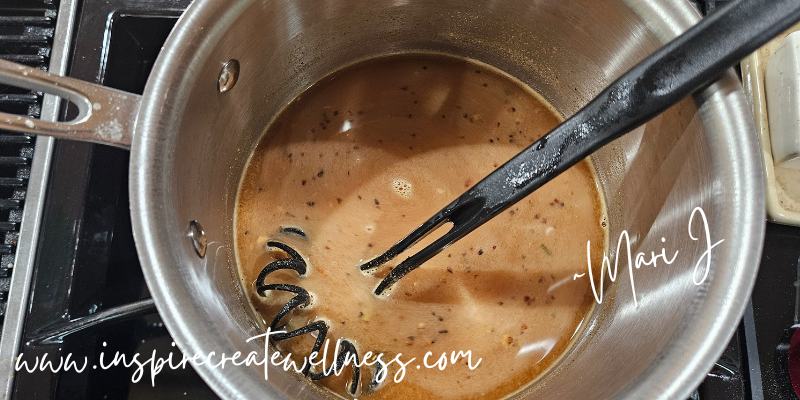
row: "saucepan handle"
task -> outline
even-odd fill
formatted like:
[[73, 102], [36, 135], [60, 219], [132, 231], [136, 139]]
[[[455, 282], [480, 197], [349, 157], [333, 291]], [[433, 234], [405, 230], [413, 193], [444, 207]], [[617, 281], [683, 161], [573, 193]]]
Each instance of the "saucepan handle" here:
[[20, 132], [101, 143], [129, 149], [132, 142], [134, 126], [140, 103], [141, 96], [70, 78], [64, 77], [0, 59], [0, 84], [8, 85], [56, 95], [75, 104], [79, 111], [78, 116], [67, 122], [50, 122], [7, 113], [0, 113], [0, 128]]

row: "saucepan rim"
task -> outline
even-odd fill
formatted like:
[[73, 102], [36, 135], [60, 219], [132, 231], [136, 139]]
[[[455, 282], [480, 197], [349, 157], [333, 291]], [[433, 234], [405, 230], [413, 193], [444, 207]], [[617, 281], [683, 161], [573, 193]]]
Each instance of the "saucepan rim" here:
[[[664, 348], [673, 350], [643, 374], [644, 378], [624, 390], [618, 396], [629, 398], [687, 398], [721, 354], [744, 312], [757, 272], [765, 232], [764, 192], [760, 153], [752, 118], [740, 85], [733, 74], [729, 73], [696, 97], [712, 156], [729, 165], [715, 165], [714, 170], [738, 188], [729, 202], [732, 214], [730, 223], [741, 235], [735, 261], [725, 267], [730, 269], [730, 281], [713, 284], [704, 294], [706, 303], [695, 317], [708, 319], [710, 326], [686, 326], [681, 337], [691, 339], [680, 344], [670, 343]], [[174, 233], [161, 228], [162, 222], [171, 217], [161, 202], [168, 196], [159, 185], [165, 178], [159, 175], [168, 161], [160, 145], [170, 133], [164, 129], [165, 109], [173, 111], [182, 106], [169, 100], [181, 90], [182, 75], [197, 72], [184, 69], [193, 64], [191, 58], [201, 53], [212, 30], [226, 29], [250, 1], [196, 0], [179, 20], [164, 46], [153, 68], [142, 99], [133, 139], [129, 188], [134, 237], [146, 281], [164, 322], [180, 348], [191, 355], [202, 351], [203, 339], [188, 297], [175, 290], [179, 277], [169, 268], [174, 250], [163, 246]], [[651, 14], [649, 19], [642, 18], [661, 41], [666, 42], [699, 20], [699, 14], [686, 2], [671, 4], [633, 0], [623, 0], [634, 12]], [[243, 398], [269, 383], [251, 381], [230, 372], [202, 365], [195, 369], [219, 396], [230, 399]]]

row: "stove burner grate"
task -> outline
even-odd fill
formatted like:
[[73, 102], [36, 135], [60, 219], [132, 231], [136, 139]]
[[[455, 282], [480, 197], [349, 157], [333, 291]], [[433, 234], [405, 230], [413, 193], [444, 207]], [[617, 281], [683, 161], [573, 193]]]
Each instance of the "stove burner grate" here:
[[[23, 135], [0, 130], [0, 324], [5, 315], [12, 270], [15, 264], [15, 255], [23, 209], [34, 150], [35, 137], [31, 135]], [[0, 58], [44, 70], [48, 68], [56, 20], [57, 1], [48, 0], [32, 1], [4, 0], [0, 6]], [[43, 93], [0, 85], [0, 111], [39, 119], [41, 112]]]

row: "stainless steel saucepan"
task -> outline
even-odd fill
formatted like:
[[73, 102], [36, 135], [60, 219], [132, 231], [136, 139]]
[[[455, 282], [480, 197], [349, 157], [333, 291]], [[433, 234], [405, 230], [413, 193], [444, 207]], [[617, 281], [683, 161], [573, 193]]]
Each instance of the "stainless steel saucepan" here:
[[[0, 63], [0, 82], [60, 95], [79, 106], [80, 116], [72, 123], [52, 123], [0, 114], [0, 127], [25, 132], [94, 141], [131, 149], [130, 188], [134, 235], [146, 280], [164, 321], [184, 354], [263, 352], [264, 341], [246, 341], [264, 332], [238, 283], [233, 228], [237, 189], [248, 158], [272, 117], [298, 93], [324, 75], [354, 61], [385, 53], [420, 50], [450, 53], [486, 62], [519, 78], [542, 95], [564, 115], [571, 115], [627, 69], [700, 19], [688, 2], [668, 0], [596, 0], [579, 2], [514, 0], [502, 1], [415, 0], [362, 1], [196, 0], [181, 18], [163, 48], [142, 97], [6, 63]], [[635, 302], [625, 268], [575, 339], [575, 343], [548, 373], [512, 397], [545, 399], [582, 398], [686, 398], [719, 357], [741, 318], [756, 276], [765, 226], [761, 161], [752, 119], [737, 79], [729, 74], [693, 98], [684, 100], [648, 124], [604, 147], [592, 156], [607, 203], [611, 253], [615, 253], [617, 236], [624, 230], [630, 234], [633, 251], [681, 251], [681, 262], [634, 270], [637, 298]], [[222, 398], [260, 398], [314, 399], [325, 396], [294, 375], [272, 367], [266, 381], [262, 366], [215, 368], [202, 364], [196, 370]], [[704, 250], [686, 231], [693, 208], [704, 208], [713, 240], [725, 240], [713, 253], [710, 274], [702, 285], [692, 284], [694, 269]]]

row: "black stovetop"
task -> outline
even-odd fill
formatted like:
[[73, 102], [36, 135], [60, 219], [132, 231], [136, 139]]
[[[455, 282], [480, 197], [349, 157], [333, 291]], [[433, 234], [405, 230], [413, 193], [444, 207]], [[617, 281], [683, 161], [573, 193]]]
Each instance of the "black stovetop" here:
[[[155, 349], [161, 356], [173, 352], [180, 357], [157, 313], [101, 325], [65, 336], [60, 343], [28, 343], [36, 334], [76, 319], [149, 297], [133, 242], [128, 200], [128, 152], [106, 146], [68, 141], [56, 141], [28, 314], [25, 324], [21, 352], [30, 359], [48, 353], [51, 359], [71, 354], [78, 359], [88, 357], [89, 365], [97, 364], [101, 351], [108, 357], [116, 353], [148, 355]], [[81, 4], [69, 76], [140, 94], [157, 54], [187, 1], [86, 1]], [[177, 370], [163, 369], [152, 386], [147, 373], [139, 383], [131, 383], [132, 368], [120, 367], [54, 374], [49, 372], [17, 373], [13, 395], [17, 399], [155, 399], [182, 396], [194, 399], [217, 398], [191, 367]]]
[[[65, 336], [60, 343], [29, 342], [38, 333], [83, 317], [149, 297], [140, 268], [131, 232], [127, 188], [128, 152], [106, 146], [57, 140], [55, 149], [41, 231], [39, 250], [21, 351], [29, 358], [38, 355], [88, 357], [90, 366], [102, 353], [149, 354], [155, 349], [161, 354], [177, 352], [157, 313], [106, 323]], [[790, 399], [779, 388], [780, 378], [776, 378], [775, 350], [785, 331], [794, 323], [797, 264], [800, 253], [800, 228], [768, 224], [761, 269], [752, 298], [752, 305], [724, 354], [694, 395], [694, 399]], [[189, 0], [84, 0], [79, 7], [79, 15], [69, 76], [140, 94], [150, 70], [164, 40]], [[42, 372], [17, 374], [13, 395], [17, 399], [126, 399], [154, 399], [184, 396], [194, 399], [217, 398], [190, 367], [176, 371], [164, 369], [151, 386], [148, 373], [137, 383], [131, 383], [132, 368], [112, 368], [53, 374]], [[710, 1], [703, 8], [711, 11], [719, 1]]]

